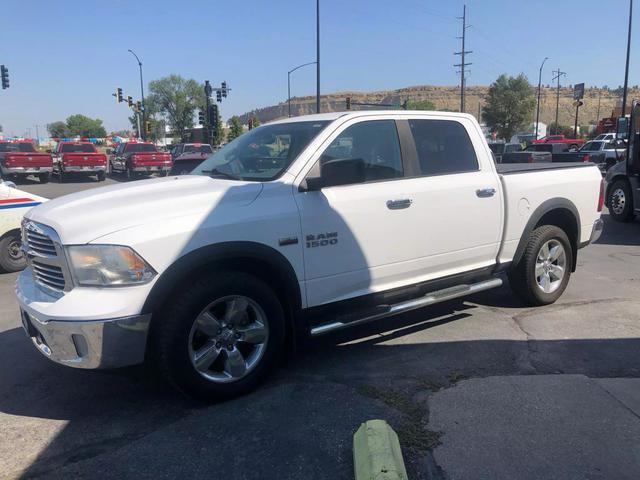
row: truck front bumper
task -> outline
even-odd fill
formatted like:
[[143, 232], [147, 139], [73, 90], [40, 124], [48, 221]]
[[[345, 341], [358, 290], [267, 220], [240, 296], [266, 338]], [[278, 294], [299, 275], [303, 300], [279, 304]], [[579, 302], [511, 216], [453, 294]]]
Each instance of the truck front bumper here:
[[31, 174], [35, 174], [50, 173], [53, 171], [53, 167], [8, 167], [0, 165], [0, 171], [3, 175], [22, 174], [26, 175]]
[[[28, 268], [19, 275], [16, 285], [16, 295], [19, 302], [22, 326], [39, 352], [52, 361], [72, 367], [89, 369], [104, 368], [114, 368], [138, 364], [144, 361], [151, 314], [129, 315], [95, 319], [82, 319], [75, 315], [61, 316], [55, 304], [66, 300], [76, 292], [72, 291], [59, 298], [50, 296], [35, 284], [29, 267]], [[96, 292], [96, 304], [102, 304], [109, 299], [99, 299], [100, 293]], [[79, 304], [84, 303], [81, 299], [69, 303]], [[55, 318], [49, 311], [56, 311]]]
[[593, 243], [597, 241], [600, 237], [603, 231], [604, 227], [604, 221], [600, 218], [594, 222], [591, 235], [589, 241], [589, 243]]

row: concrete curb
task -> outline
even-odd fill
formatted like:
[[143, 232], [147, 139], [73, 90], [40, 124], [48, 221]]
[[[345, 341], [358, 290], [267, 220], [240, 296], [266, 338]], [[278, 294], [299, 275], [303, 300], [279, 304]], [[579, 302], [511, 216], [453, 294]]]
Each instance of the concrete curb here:
[[385, 420], [369, 420], [361, 425], [354, 435], [353, 440], [353, 451], [355, 480], [407, 480], [407, 475], [398, 438], [396, 434]]

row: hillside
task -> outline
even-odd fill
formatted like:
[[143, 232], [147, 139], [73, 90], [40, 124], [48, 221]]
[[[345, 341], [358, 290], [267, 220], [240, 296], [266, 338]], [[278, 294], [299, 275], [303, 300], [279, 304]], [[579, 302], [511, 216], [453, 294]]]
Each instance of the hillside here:
[[[349, 96], [353, 102], [372, 103], [389, 103], [400, 104], [405, 100], [431, 100], [438, 110], [448, 110], [459, 111], [459, 87], [431, 86], [415, 86], [394, 90], [363, 92], [337, 92], [321, 96], [321, 107], [323, 112], [341, 111], [345, 109], [345, 98]], [[621, 98], [614, 91], [592, 87], [585, 90], [584, 106], [580, 108], [579, 125], [593, 124], [600, 118], [611, 115], [612, 110]], [[287, 104], [286, 100], [278, 104], [257, 109], [240, 116], [242, 122], [246, 123], [250, 113], [256, 115], [263, 123], [287, 116]], [[573, 126], [575, 110], [573, 104], [572, 89], [568, 86], [560, 89], [559, 120], [561, 124]], [[556, 89], [543, 87], [541, 95], [540, 121], [549, 124], [555, 120]], [[466, 89], [466, 112], [477, 115], [487, 94], [488, 86], [473, 86]], [[292, 97], [291, 106], [292, 116], [315, 113], [315, 96]], [[640, 98], [640, 89], [630, 90], [629, 99]], [[598, 100], [600, 96], [600, 106], [598, 110]]]

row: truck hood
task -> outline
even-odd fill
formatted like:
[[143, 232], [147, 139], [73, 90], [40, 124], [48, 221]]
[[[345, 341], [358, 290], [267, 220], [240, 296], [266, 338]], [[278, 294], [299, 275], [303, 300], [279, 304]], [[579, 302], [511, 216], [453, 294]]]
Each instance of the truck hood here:
[[205, 214], [214, 208], [227, 204], [235, 206], [247, 205], [256, 199], [262, 189], [262, 183], [217, 179], [201, 176], [186, 175], [182, 176], [138, 181], [83, 191], [61, 197], [50, 201], [31, 210], [24, 218], [47, 225], [55, 229], [63, 244], [83, 244], [117, 231], [178, 216]]

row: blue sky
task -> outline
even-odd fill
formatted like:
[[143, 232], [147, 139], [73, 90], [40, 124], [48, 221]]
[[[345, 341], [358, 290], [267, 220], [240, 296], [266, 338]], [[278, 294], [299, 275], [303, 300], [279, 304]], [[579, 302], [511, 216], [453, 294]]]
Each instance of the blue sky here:
[[[137, 63], [126, 49], [134, 49], [144, 63], [145, 82], [172, 73], [216, 84], [226, 79], [233, 91], [221, 107], [223, 117], [286, 100], [286, 72], [296, 65], [315, 60], [315, 0], [171, 1], [86, 0], [82, 1], [3, 0], [3, 23], [0, 32], [0, 62], [10, 69], [11, 89], [0, 91], [0, 122], [6, 134], [24, 134], [29, 127], [35, 136], [35, 127], [78, 113], [103, 119], [108, 131], [127, 127], [129, 110], [110, 95], [118, 85], [136, 98], [140, 95]], [[545, 56], [551, 57], [544, 68], [543, 83], [551, 83], [551, 71], [558, 67], [567, 72], [565, 83], [618, 86], [623, 83], [628, 0], [565, 0], [561, 1], [467, 0], [468, 29], [468, 50], [473, 50], [468, 85], [487, 85], [502, 73], [524, 73], [536, 84], [539, 64]], [[391, 89], [420, 84], [451, 85], [459, 82], [453, 64], [459, 59], [451, 54], [459, 48], [460, 21], [454, 17], [461, 15], [463, 0], [321, 0], [322, 91]], [[311, 65], [292, 75], [292, 95], [315, 94], [315, 68]], [[640, 65], [636, 61], [640, 37], [640, 24], [635, 23], [632, 45], [630, 84], [640, 84]]]

